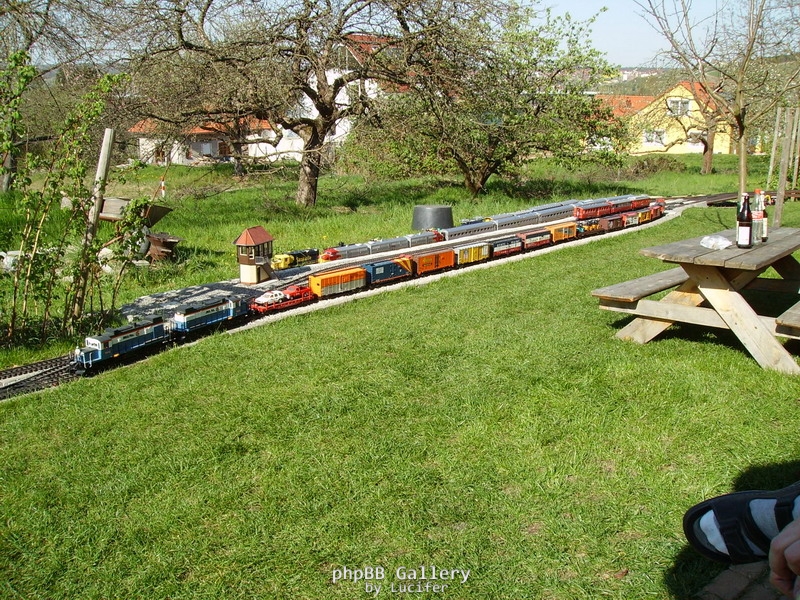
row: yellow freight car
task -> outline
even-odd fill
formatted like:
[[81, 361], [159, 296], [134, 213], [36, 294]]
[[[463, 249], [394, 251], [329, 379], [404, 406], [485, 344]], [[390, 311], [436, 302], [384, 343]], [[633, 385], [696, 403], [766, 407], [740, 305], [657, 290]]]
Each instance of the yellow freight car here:
[[455, 253], [457, 265], [463, 265], [487, 260], [490, 256], [490, 245], [487, 241], [470, 244], [456, 247], [453, 249]]
[[577, 238], [577, 224], [574, 222], [565, 222], [553, 225], [547, 225], [544, 227], [551, 232], [553, 243]]
[[320, 298], [357, 290], [366, 287], [367, 283], [367, 273], [365, 269], [361, 267], [347, 267], [317, 274], [309, 275], [309, 286], [315, 295]]

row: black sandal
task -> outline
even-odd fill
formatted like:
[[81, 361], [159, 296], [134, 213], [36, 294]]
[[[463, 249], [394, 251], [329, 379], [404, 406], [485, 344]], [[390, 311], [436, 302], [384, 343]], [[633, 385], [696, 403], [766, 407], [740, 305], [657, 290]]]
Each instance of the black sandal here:
[[[795, 501], [800, 493], [800, 482], [797, 483], [772, 493], [770, 499], [775, 499], [776, 503], [774, 507], [774, 516], [778, 531], [782, 530], [790, 523], [794, 520], [792, 513], [794, 508]], [[750, 510], [745, 510], [744, 526], [747, 537], [757, 546], [768, 553], [772, 538], [767, 535], [756, 522]]]
[[[758, 490], [754, 491], [735, 492], [707, 500], [689, 509], [684, 516], [683, 525], [685, 536], [694, 549], [709, 559], [726, 564], [743, 564], [767, 560], [771, 538], [759, 528], [752, 516], [749, 504], [752, 500], [776, 500], [775, 517], [779, 531], [792, 521], [792, 512], [795, 500], [800, 493], [800, 481], [792, 485], [777, 491]], [[709, 541], [700, 528], [699, 521], [709, 511], [713, 512], [717, 522], [719, 532], [728, 550], [728, 555], [716, 549]]]

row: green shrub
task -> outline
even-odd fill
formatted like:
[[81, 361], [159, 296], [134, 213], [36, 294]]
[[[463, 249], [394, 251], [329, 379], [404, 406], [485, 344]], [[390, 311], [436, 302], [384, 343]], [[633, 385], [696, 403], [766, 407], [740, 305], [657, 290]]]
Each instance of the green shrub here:
[[645, 155], [647, 156], [633, 157], [623, 170], [623, 176], [633, 178], [642, 178], [665, 172], [681, 173], [687, 170], [686, 164], [674, 156], [668, 155]]
[[374, 127], [364, 126], [353, 131], [341, 149], [336, 162], [336, 171], [341, 174], [359, 175], [365, 178], [383, 180], [435, 175], [453, 174], [456, 168], [451, 162], [436, 155], [435, 150], [423, 139], [413, 136], [399, 137], [388, 135], [386, 131]]

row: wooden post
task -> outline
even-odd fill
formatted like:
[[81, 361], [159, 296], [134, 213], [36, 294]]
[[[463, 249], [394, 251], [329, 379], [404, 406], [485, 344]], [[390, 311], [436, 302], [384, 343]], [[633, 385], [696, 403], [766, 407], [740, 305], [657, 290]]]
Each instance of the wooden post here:
[[800, 136], [800, 108], [796, 108], [796, 114], [792, 136], [792, 143], [791, 160], [793, 167], [792, 189], [796, 189], [798, 176], [798, 154], [800, 154], [800, 150], [798, 147], [798, 143]]
[[105, 130], [99, 158], [97, 168], [92, 197], [92, 205], [90, 209], [86, 233], [84, 241], [92, 241], [96, 232], [100, 214], [102, 210], [104, 202], [104, 193], [110, 165], [110, 158], [114, 137], [114, 130], [110, 128], [105, 129]]
[[777, 228], [781, 226], [782, 220], [783, 205], [785, 196], [790, 153], [791, 149], [792, 132], [794, 128], [794, 122], [797, 117], [797, 109], [787, 109], [786, 114], [786, 119], [784, 125], [784, 137], [782, 146], [778, 187], [775, 204], [775, 209], [773, 219], [773, 227]]
[[100, 215], [102, 211], [104, 200], [104, 193], [110, 165], [110, 159], [114, 136], [114, 130], [106, 127], [98, 162], [92, 197], [92, 203], [90, 207], [84, 237], [79, 272], [79, 280], [76, 284], [72, 312], [74, 318], [80, 317], [82, 313], [83, 303], [88, 283], [91, 260], [90, 257], [91, 247], [95, 237]]
[[776, 113], [775, 125], [774, 126], [773, 140], [768, 171], [765, 188], [768, 190], [772, 188], [770, 188], [775, 161], [775, 156], [778, 142], [780, 121], [783, 108], [778, 106]]

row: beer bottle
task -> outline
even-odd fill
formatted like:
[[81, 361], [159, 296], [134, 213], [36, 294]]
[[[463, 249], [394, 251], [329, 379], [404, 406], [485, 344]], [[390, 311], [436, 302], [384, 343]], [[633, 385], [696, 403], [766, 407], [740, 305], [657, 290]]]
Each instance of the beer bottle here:
[[761, 238], [762, 244], [766, 242], [768, 238], [768, 214], [765, 206], [763, 212], [763, 216], [761, 234]]
[[737, 215], [736, 243], [739, 248], [751, 248], [753, 244], [753, 219], [749, 199], [749, 194], [744, 194], [742, 198], [742, 203]]

